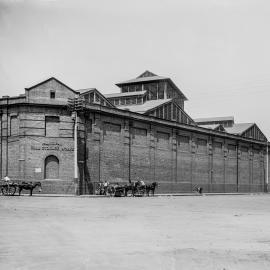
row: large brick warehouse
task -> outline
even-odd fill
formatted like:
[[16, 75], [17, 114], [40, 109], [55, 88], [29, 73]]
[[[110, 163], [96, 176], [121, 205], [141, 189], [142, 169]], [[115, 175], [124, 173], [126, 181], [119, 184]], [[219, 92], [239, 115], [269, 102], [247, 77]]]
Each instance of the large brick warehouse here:
[[25, 93], [14, 97], [4, 96], [0, 99], [1, 137], [0, 171], [2, 179], [7, 174], [13, 181], [41, 181], [44, 193], [75, 194], [74, 175], [74, 116], [67, 107], [67, 99], [78, 97], [84, 100], [84, 109], [78, 113], [78, 154], [79, 194], [93, 194], [97, 182], [102, 181], [125, 183], [142, 179], [147, 183], [157, 181], [159, 185], [158, 193], [190, 192], [197, 186], [201, 186], [205, 192], [265, 192], [267, 183], [267, 139], [255, 123], [234, 123], [233, 117], [220, 117], [205, 119], [193, 119], [183, 110], [186, 97], [170, 78], [156, 75], [147, 71], [136, 78], [116, 84], [120, 89], [119, 93], [103, 95], [95, 88], [74, 90], [55, 78], [51, 78], [33, 86], [25, 89]]

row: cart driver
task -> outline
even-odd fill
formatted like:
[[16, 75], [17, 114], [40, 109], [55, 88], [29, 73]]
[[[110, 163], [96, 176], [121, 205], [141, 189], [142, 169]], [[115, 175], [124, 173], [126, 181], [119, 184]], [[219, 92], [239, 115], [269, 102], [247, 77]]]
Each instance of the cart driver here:
[[143, 187], [145, 186], [145, 184], [143, 180], [140, 180], [140, 186]]
[[9, 184], [10, 180], [10, 179], [7, 174], [4, 178], [4, 181]]
[[10, 179], [7, 174], [3, 179], [7, 185], [9, 189], [10, 181]]
[[107, 195], [108, 185], [109, 187], [109, 183], [106, 179], [103, 185], [104, 187], [104, 194]]

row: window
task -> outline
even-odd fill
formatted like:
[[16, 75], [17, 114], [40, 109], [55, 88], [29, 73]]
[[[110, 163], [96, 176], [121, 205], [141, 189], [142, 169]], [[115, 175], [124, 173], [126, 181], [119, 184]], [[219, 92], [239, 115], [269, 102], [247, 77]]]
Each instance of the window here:
[[45, 136], [48, 137], [59, 137], [59, 117], [57, 116], [46, 116], [45, 119]]
[[50, 97], [51, 99], [55, 99], [55, 91], [50, 91]]

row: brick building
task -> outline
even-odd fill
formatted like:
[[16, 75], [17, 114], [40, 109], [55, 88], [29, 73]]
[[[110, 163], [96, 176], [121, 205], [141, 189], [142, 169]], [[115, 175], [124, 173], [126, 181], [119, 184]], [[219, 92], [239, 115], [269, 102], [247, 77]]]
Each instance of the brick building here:
[[57, 79], [51, 78], [24, 90], [25, 94], [14, 97], [3, 96], [0, 100], [1, 117], [0, 130], [1, 147], [0, 170], [1, 178], [7, 174], [13, 179], [19, 181], [41, 181], [44, 193], [66, 193], [74, 194], [73, 168], [74, 152], [74, 118], [66, 106], [68, 98], [81, 97], [84, 101], [84, 111], [79, 113], [78, 133], [78, 162], [80, 194], [92, 194], [96, 183], [105, 180], [122, 183], [142, 179], [146, 182], [160, 182], [159, 192], [190, 192], [196, 186], [202, 186], [206, 192], [260, 192], [265, 190], [266, 178], [266, 150], [267, 140], [256, 124], [235, 124], [233, 117], [194, 120], [184, 111], [184, 103], [187, 99], [183, 93], [170, 78], [156, 75], [147, 70], [137, 78], [119, 83], [120, 93], [103, 95], [95, 88], [76, 90], [72, 89]]

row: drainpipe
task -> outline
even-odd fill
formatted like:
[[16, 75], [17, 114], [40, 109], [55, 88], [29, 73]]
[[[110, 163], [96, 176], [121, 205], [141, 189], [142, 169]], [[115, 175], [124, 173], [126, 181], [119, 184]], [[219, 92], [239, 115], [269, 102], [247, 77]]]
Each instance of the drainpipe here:
[[269, 169], [269, 158], [268, 154], [269, 156], [268, 147], [268, 140], [266, 143], [266, 175], [265, 173], [266, 177], [265, 181], [266, 187], [266, 192], [268, 192], [268, 185]]
[[8, 144], [9, 128], [9, 121], [8, 117], [9, 113], [9, 107], [8, 109], [9, 103], [9, 96], [4, 96], [4, 98], [6, 98], [6, 124], [7, 122], [6, 127], [6, 171], [5, 175], [8, 175], [8, 153], [9, 155], [8, 150], [9, 150], [8, 148]]
[[239, 141], [237, 144], [237, 148], [236, 152], [237, 156], [237, 177], [236, 181], [237, 187], [237, 194], [239, 191]]
[[1, 141], [1, 151], [0, 156], [1, 160], [0, 167], [0, 179], [2, 179], [2, 154], [3, 142], [2, 137], [3, 133], [2, 132], [3, 127], [2, 123], [3, 115], [2, 109], [0, 112], [1, 120], [1, 135], [0, 133], [1, 139], [0, 137]]
[[78, 116], [77, 115], [77, 111], [75, 111], [75, 116], [74, 133], [74, 175], [75, 191], [75, 195], [79, 195], [78, 182], [78, 149], [77, 132], [77, 120]]

